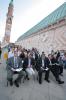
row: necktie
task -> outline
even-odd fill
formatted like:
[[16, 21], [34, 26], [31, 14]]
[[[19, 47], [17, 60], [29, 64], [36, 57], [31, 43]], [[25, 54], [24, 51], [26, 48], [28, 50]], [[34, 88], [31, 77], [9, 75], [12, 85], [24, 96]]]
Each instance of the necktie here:
[[17, 68], [18, 67], [17, 58], [15, 58], [14, 64], [14, 68]]

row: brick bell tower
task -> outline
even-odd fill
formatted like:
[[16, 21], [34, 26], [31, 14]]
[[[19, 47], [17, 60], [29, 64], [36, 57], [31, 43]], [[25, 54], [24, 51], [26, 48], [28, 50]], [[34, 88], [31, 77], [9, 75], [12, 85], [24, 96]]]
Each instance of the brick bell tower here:
[[13, 0], [11, 0], [9, 4], [7, 16], [6, 21], [5, 33], [4, 40], [5, 43], [10, 43], [10, 36], [12, 24], [13, 14], [13, 7], [14, 9], [13, 4]]

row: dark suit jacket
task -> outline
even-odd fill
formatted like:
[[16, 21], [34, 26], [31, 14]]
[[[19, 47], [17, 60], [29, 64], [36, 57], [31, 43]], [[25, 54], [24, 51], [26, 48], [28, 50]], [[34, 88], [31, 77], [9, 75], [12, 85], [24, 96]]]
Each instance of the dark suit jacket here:
[[24, 60], [25, 56], [24, 53], [22, 53], [18, 56], [23, 60]]
[[35, 60], [36, 62], [38, 58], [38, 54], [35, 53]]
[[54, 56], [51, 60], [51, 63], [54, 64], [56, 63], [59, 64], [58, 59], [57, 61], [57, 57], [55, 60]]
[[[24, 60], [23, 67], [24, 71], [28, 66], [28, 58], [26, 58]], [[35, 61], [32, 57], [31, 59], [31, 65], [34, 66], [35, 65]]]
[[[39, 71], [41, 69], [42, 65], [42, 58], [40, 57], [37, 61], [36, 66], [36, 70]], [[49, 59], [46, 57], [45, 56], [44, 63], [44, 68], [48, 67], [49, 69], [49, 63], [50, 65]]]
[[[6, 69], [9, 69], [14, 68], [14, 57], [12, 57], [8, 59]], [[18, 68], [22, 68], [22, 61], [19, 56], [18, 58], [17, 56]]]

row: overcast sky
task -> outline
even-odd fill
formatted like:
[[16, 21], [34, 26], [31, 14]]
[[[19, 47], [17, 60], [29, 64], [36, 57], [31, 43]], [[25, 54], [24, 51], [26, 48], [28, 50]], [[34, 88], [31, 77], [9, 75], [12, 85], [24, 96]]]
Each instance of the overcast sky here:
[[[48, 15], [57, 8], [65, 2], [66, 2], [66, 0], [12, 0], [14, 1], [13, 3], [14, 5], [13, 20], [11, 32], [11, 38], [10, 40], [11, 42], [15, 42], [18, 38], [32, 27], [35, 25]], [[10, 0], [0, 0], [0, 40], [1, 42], [5, 33], [5, 28], [6, 18], [6, 14], [8, 10], [8, 5], [9, 7]]]

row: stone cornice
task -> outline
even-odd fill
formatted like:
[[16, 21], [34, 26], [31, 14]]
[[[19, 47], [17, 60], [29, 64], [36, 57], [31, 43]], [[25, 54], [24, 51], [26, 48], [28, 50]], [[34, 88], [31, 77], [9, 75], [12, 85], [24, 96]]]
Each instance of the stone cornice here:
[[37, 35], [39, 35], [45, 32], [55, 29], [59, 27], [61, 27], [65, 25], [66, 25], [66, 16], [64, 19], [60, 20], [53, 24], [48, 26], [47, 27], [42, 29], [35, 33], [32, 33], [32, 34], [28, 36], [21, 40], [25, 40], [29, 38], [33, 37]]

